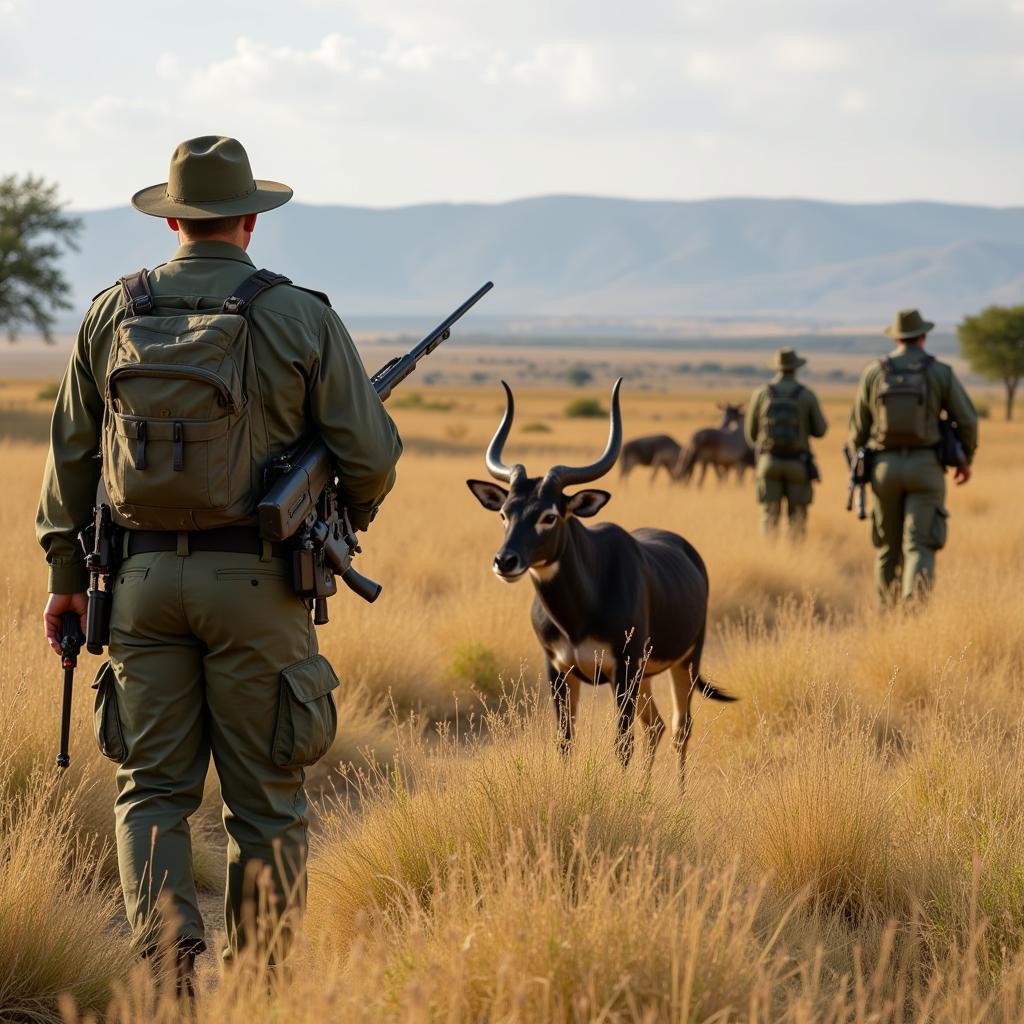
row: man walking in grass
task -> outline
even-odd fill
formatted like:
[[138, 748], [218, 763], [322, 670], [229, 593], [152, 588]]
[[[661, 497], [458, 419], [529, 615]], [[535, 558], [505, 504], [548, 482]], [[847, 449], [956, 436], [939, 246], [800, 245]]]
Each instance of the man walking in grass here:
[[204, 949], [205, 935], [193, 877], [189, 817], [199, 808], [211, 755], [220, 780], [228, 842], [226, 898], [227, 955], [262, 940], [256, 898], [276, 912], [303, 905], [308, 828], [303, 769], [327, 753], [336, 733], [335, 672], [319, 653], [307, 603], [292, 590], [290, 550], [261, 539], [253, 517], [269, 461], [314, 431], [334, 454], [342, 495], [355, 528], [365, 529], [394, 482], [401, 441], [371, 384], [348, 333], [324, 295], [293, 286], [287, 278], [256, 269], [247, 253], [259, 214], [288, 202], [290, 187], [253, 177], [245, 149], [234, 139], [210, 136], [184, 141], [172, 156], [168, 181], [136, 193], [132, 204], [143, 213], [165, 219], [181, 245], [167, 263], [128, 277], [97, 295], [85, 317], [56, 404], [36, 526], [51, 570], [44, 629], [51, 646], [58, 642], [61, 614], [86, 611], [87, 574], [75, 535], [87, 524], [101, 481], [120, 535], [107, 662], [98, 673], [96, 728], [101, 751], [117, 763], [116, 831], [118, 859], [127, 915], [145, 956], [170, 934], [181, 987], [188, 988], [195, 953]]
[[850, 442], [852, 449], [866, 448], [870, 453], [872, 498], [872, 542], [877, 551], [875, 578], [878, 594], [886, 604], [900, 596], [907, 601], [929, 588], [934, 579], [936, 554], [946, 544], [948, 512], [945, 507], [944, 464], [940, 446], [944, 429], [957, 429], [963, 457], [945, 461], [956, 462], [954, 478], [958, 486], [970, 481], [972, 460], [978, 442], [978, 419], [970, 399], [951, 367], [938, 361], [925, 350], [926, 337], [935, 325], [923, 319], [916, 308], [899, 311], [884, 333], [898, 343], [895, 351], [868, 366], [862, 376], [850, 419]]
[[813, 482], [819, 478], [810, 447], [810, 438], [822, 438], [827, 430], [827, 424], [815, 393], [796, 379], [796, 371], [807, 363], [791, 347], [776, 351], [774, 363], [777, 374], [771, 383], [754, 391], [748, 405], [745, 428], [747, 440], [756, 453], [756, 495], [762, 509], [761, 528], [766, 536], [773, 537], [777, 535], [782, 512], [782, 501], [786, 500], [789, 531], [792, 540], [802, 540], [806, 533], [808, 509], [813, 499]]

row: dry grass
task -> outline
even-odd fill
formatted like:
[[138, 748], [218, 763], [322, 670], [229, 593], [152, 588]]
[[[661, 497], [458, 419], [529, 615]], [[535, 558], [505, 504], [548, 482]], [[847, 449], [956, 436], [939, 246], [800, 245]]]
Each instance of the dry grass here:
[[[659, 525], [683, 531], [704, 555], [711, 573], [713, 630], [704, 668], [743, 702], [698, 708], [686, 797], [678, 796], [670, 754], [663, 750], [648, 781], [637, 768], [622, 774], [611, 755], [608, 693], [585, 691], [580, 746], [568, 761], [559, 757], [527, 613], [531, 590], [498, 584], [488, 569], [501, 530], [461, 483], [482, 473], [481, 454], [502, 406], [497, 390], [445, 392], [452, 410], [402, 409], [398, 418], [409, 447], [398, 489], [366, 540], [361, 569], [386, 584], [385, 596], [373, 608], [341, 599], [320, 639], [343, 679], [338, 744], [311, 779], [323, 795], [313, 859], [309, 927], [289, 973], [268, 990], [244, 970], [218, 978], [211, 966], [196, 1014], [201, 1021], [765, 1021], [1018, 1021], [1024, 1014], [1024, 742], [1019, 696], [1024, 679], [1024, 544], [1016, 498], [1024, 493], [1021, 427], [986, 422], [976, 481], [950, 496], [951, 536], [932, 601], [919, 611], [882, 616], [874, 607], [866, 526], [843, 512], [844, 474], [835, 439], [821, 448], [823, 475], [806, 546], [763, 545], [749, 488], [650, 486], [640, 474], [615, 491], [607, 516], [628, 526]], [[181, 1008], [160, 1000], [144, 972], [132, 971], [111, 914], [112, 767], [95, 752], [85, 658], [72, 736], [72, 773], [59, 790], [50, 784], [59, 702], [59, 666], [37, 638], [43, 576], [29, 530], [43, 452], [38, 442], [0, 442], [9, 499], [0, 506], [5, 608], [0, 638], [0, 770], [9, 813], [0, 834], [0, 963], [18, 963], [18, 1012], [55, 1020], [57, 992], [74, 991], [81, 1007], [100, 1007], [114, 975], [121, 979], [110, 1020], [179, 1020]], [[520, 421], [549, 423], [551, 433], [515, 433], [508, 454], [536, 467], [593, 453], [604, 439], [601, 423], [563, 419], [564, 393], [524, 393]], [[631, 395], [626, 401], [627, 433], [688, 432], [714, 417], [714, 395]], [[197, 854], [211, 888], [219, 871], [218, 792], [210, 779]], [[39, 418], [36, 384], [28, 398], [6, 397], [19, 434]], [[840, 435], [845, 407], [831, 398], [825, 409]], [[518, 687], [502, 711], [494, 700], [504, 687]], [[655, 698], [667, 707], [667, 685], [657, 680]]]

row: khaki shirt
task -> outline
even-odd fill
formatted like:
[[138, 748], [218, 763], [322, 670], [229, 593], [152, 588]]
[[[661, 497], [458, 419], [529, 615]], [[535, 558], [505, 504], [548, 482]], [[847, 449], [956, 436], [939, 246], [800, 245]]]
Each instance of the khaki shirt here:
[[[809, 438], [822, 438], [827, 431], [827, 423], [815, 393], [797, 381], [794, 373], [778, 373], [770, 385], [779, 393], [790, 398], [799, 389], [796, 399], [799, 410], [801, 437], [796, 451], [810, 451]], [[755, 390], [748, 404], [745, 426], [747, 441], [756, 450], [768, 440], [761, 430], [766, 426], [764, 418], [770, 399], [768, 385]]]
[[[294, 286], [279, 285], [263, 293], [248, 310], [254, 360], [260, 380], [272, 455], [284, 451], [311, 432], [319, 435], [335, 457], [344, 499], [351, 511], [354, 525], [364, 529], [395, 480], [395, 466], [403, 448], [396, 428], [374, 391], [352, 339], [337, 314], [323, 299]], [[99, 453], [108, 355], [125, 300], [119, 284], [97, 295], [86, 314], [57, 397], [37, 519], [37, 536], [50, 566], [50, 592], [75, 593], [86, 589], [87, 576], [76, 536], [89, 519], [100, 475]], [[149, 283], [160, 315], [203, 308], [215, 310], [256, 267], [242, 249], [222, 241], [196, 241], [182, 245], [172, 260], [149, 273]]]
[[[940, 439], [939, 424], [940, 412], [945, 411], [957, 424], [968, 463], [972, 461], [978, 440], [978, 418], [972, 402], [950, 366], [934, 360], [927, 371], [926, 401], [928, 408], [929, 436], [925, 447], [939, 444]], [[877, 406], [879, 387], [886, 375], [880, 361], [869, 364], [862, 375], [850, 419], [850, 444], [854, 449], [865, 447], [875, 451], [883, 449], [876, 430], [874, 413]], [[920, 364], [926, 354], [922, 347], [901, 345], [889, 355], [895, 369], [907, 369]]]

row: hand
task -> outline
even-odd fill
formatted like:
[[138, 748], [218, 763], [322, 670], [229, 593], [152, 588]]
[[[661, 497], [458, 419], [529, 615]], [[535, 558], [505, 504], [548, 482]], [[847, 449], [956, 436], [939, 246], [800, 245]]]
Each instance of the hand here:
[[972, 473], [971, 466], [964, 464], [956, 468], [954, 478], [956, 485], [959, 486], [967, 483], [971, 478]]
[[80, 628], [85, 634], [87, 600], [85, 592], [70, 595], [50, 594], [43, 613], [45, 635], [48, 643], [55, 652], [60, 654], [61, 625], [61, 618], [64, 613], [71, 611], [78, 613], [81, 619]]

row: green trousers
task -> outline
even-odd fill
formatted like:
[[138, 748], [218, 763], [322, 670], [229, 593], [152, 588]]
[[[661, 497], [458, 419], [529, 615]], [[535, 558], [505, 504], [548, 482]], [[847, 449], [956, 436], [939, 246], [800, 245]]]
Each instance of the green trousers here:
[[189, 817], [199, 808], [211, 755], [220, 781], [228, 845], [225, 914], [231, 952], [259, 937], [252, 933], [256, 906], [278, 910], [304, 903], [307, 814], [303, 769], [329, 750], [337, 726], [332, 691], [339, 684], [328, 662], [318, 655], [314, 630], [305, 603], [293, 593], [285, 561], [242, 554], [162, 552], [136, 555], [124, 561], [115, 581], [109, 661], [97, 678], [96, 729], [101, 751], [121, 765], [117, 773], [116, 832], [119, 868], [128, 918], [143, 950], [169, 935], [185, 946], [202, 949], [205, 935], [193, 875]]
[[871, 478], [873, 496], [872, 509], [872, 541], [878, 551], [875, 576], [877, 590], [882, 601], [893, 600], [899, 592], [906, 601], [929, 587], [934, 579], [936, 552], [946, 544], [948, 512], [944, 508], [945, 488], [944, 471], [932, 449], [905, 449], [877, 453], [874, 457]]
[[808, 508], [813, 499], [813, 486], [808, 477], [806, 465], [802, 459], [777, 457], [763, 452], [758, 459], [756, 473], [756, 494], [762, 509], [761, 520], [761, 530], [767, 536], [774, 536], [778, 530], [782, 514], [782, 502], [786, 502], [789, 534], [794, 539], [802, 539], [806, 532]]

